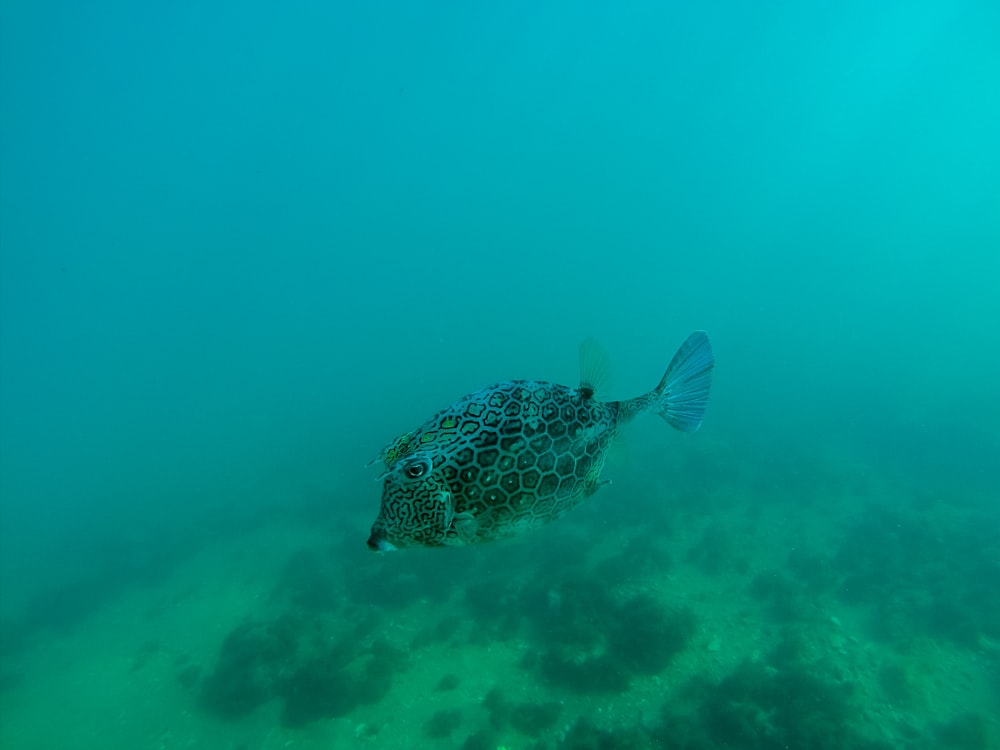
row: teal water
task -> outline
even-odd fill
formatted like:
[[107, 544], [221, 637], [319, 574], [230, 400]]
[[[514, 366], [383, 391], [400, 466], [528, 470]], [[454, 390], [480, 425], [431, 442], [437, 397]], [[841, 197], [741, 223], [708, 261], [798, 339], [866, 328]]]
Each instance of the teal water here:
[[[1000, 337], [1000, 45], [1000, 6], [987, 0], [816, 4], [509, 3], [498, 8], [454, 3], [32, 3], [10, 0], [0, 16], [0, 747], [351, 748], [1000, 748]], [[465, 393], [510, 377], [575, 384], [578, 342], [596, 336], [614, 361], [613, 398], [630, 398], [655, 386], [676, 346], [695, 328], [709, 331], [718, 361], [707, 420], [695, 436], [677, 434], [651, 416], [632, 424], [605, 473], [614, 482], [559, 523], [496, 546], [372, 555], [364, 547], [381, 492], [366, 464], [388, 442]]]

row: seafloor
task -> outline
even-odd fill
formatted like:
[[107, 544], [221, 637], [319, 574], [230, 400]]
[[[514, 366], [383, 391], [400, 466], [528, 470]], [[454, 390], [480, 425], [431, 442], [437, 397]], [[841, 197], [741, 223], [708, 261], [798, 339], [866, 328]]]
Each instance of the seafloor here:
[[[0, 690], [0, 747], [21, 750], [80, 748], [268, 750], [287, 748], [587, 748], [909, 749], [1000, 748], [1000, 534], [994, 497], [968, 487], [929, 482], [834, 451], [770, 454], [758, 445], [756, 461], [701, 434], [694, 440], [664, 438], [611, 463], [612, 485], [564, 520], [514, 541], [476, 548], [370, 554], [364, 543], [379, 491], [363, 473], [332, 478], [330, 490], [281, 499], [234, 524], [215, 517], [188, 540], [173, 537], [136, 543], [154, 546], [118, 580], [67, 580], [67, 585], [38, 593], [22, 614], [4, 623]], [[361, 494], [372, 498], [362, 516]]]

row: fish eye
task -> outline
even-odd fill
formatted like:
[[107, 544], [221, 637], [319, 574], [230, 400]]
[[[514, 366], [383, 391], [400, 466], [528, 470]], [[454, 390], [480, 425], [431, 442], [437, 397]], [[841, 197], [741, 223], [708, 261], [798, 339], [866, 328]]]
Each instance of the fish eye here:
[[424, 476], [428, 469], [428, 465], [426, 461], [419, 461], [409, 464], [404, 470], [405, 475], [413, 480]]

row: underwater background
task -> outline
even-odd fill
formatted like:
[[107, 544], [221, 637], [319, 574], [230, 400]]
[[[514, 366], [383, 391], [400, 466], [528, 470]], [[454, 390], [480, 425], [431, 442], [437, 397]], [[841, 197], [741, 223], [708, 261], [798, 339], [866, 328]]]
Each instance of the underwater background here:
[[[68, 2], [9, 0], [0, 6], [0, 747], [22, 750], [61, 748], [549, 748], [869, 748], [1000, 748], [1000, 407], [1000, 5], [991, 0], [806, 3], [570, 3]], [[614, 361], [613, 399], [652, 389], [686, 334], [706, 329], [717, 355], [713, 391], [702, 430], [684, 436], [649, 415], [629, 425], [604, 474], [612, 483], [562, 520], [511, 541], [478, 547], [371, 554], [364, 545], [382, 493], [368, 462], [387, 443], [467, 392], [514, 377], [576, 385], [578, 342], [596, 336]]]

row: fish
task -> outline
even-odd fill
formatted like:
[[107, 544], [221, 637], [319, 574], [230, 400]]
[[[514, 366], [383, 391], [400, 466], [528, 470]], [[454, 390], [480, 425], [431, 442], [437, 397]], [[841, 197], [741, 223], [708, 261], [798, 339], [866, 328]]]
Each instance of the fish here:
[[367, 541], [370, 550], [384, 552], [411, 547], [437, 547], [470, 545], [516, 536], [560, 518], [607, 483], [601, 477], [611, 445], [622, 426], [649, 409], [655, 409], [672, 428], [694, 433], [704, 421], [715, 358], [706, 332], [696, 330], [679, 347], [657, 386], [647, 393], [625, 401], [601, 401], [597, 396], [608, 368], [596, 345], [588, 342], [581, 347], [581, 381], [578, 388], [534, 380], [509, 380], [469, 394], [437, 413], [416, 430], [401, 435], [384, 448], [369, 465], [382, 461], [386, 470], [376, 479], [383, 482], [381, 504]]

